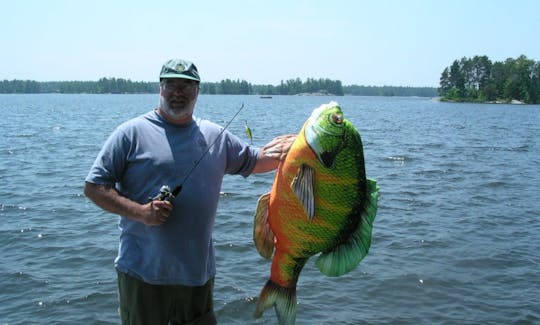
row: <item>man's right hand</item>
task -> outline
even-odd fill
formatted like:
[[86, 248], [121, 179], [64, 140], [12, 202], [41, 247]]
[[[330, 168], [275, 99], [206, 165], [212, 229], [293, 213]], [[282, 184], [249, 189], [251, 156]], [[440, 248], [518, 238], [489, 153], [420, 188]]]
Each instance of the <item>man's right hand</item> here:
[[173, 206], [170, 201], [164, 200], [153, 200], [143, 206], [144, 213], [141, 222], [148, 226], [158, 226], [164, 224], [168, 219], [172, 210]]

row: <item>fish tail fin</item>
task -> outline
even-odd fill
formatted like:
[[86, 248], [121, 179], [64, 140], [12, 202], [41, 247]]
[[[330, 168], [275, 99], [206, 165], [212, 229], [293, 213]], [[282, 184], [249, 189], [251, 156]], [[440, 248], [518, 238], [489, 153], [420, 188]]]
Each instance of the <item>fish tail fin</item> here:
[[316, 265], [322, 273], [328, 276], [340, 276], [354, 269], [368, 253], [371, 243], [373, 223], [377, 212], [377, 207], [379, 195], [379, 188], [375, 180], [367, 179], [367, 192], [368, 196], [363, 209], [360, 214], [360, 221], [357, 228], [347, 241], [337, 247], [333, 251], [322, 253], [316, 261]]
[[296, 287], [290, 288], [281, 287], [272, 281], [268, 280], [261, 292], [259, 297], [254, 315], [255, 318], [260, 318], [265, 310], [273, 306], [275, 307], [276, 314], [280, 325], [292, 325], [295, 323], [296, 315]]

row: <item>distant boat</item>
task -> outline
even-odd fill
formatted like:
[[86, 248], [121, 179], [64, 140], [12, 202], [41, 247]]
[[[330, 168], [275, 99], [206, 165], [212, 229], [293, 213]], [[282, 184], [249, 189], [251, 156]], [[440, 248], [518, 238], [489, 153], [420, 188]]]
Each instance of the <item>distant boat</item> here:
[[273, 97], [271, 96], [260, 96], [260, 98], [266, 99], [270, 99]]

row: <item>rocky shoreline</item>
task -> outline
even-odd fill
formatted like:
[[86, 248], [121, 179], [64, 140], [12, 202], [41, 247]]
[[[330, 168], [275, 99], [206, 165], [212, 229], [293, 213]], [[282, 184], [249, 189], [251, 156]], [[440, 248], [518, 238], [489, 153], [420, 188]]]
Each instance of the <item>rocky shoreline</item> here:
[[461, 103], [470, 103], [491, 104], [503, 104], [522, 105], [526, 105], [527, 103], [515, 99], [509, 100], [504, 100], [486, 101], [482, 102], [478, 101], [479, 102], [471, 101], [458, 101], [439, 98], [434, 99], [442, 102]]

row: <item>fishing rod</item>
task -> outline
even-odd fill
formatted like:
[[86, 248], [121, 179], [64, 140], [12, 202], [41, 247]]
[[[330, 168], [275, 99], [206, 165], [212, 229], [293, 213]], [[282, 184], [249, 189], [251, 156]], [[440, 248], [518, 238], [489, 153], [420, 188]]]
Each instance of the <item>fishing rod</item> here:
[[184, 178], [180, 184], [171, 191], [168, 185], [164, 185], [160, 188], [160, 192], [154, 197], [149, 198], [150, 201], [157, 200], [161, 201], [166, 200], [170, 202], [180, 193], [184, 185], [189, 177], [198, 166], [203, 159], [209, 151], [215, 144], [219, 139], [224, 132], [229, 126], [236, 117], [244, 108], [244, 102], [234, 115], [228, 122], [211, 144], [209, 145], [198, 160], [194, 164]]

